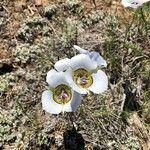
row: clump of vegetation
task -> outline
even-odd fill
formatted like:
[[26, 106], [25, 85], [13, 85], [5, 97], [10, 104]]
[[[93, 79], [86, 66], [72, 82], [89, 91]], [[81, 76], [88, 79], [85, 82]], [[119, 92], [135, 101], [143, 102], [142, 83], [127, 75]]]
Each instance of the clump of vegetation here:
[[103, 15], [102, 11], [96, 10], [92, 10], [91, 12], [82, 19], [83, 24], [87, 26], [89, 26], [97, 23], [104, 18], [104, 13]]
[[[127, 150], [139, 150], [140, 145], [139, 141], [137, 137], [131, 137], [133, 136], [130, 137], [124, 141], [123, 141], [119, 144], [122, 144], [123, 148]], [[118, 143], [114, 142], [112, 142], [111, 144], [111, 148], [112, 147], [116, 149], [120, 149], [118, 148], [120, 147]]]
[[25, 21], [21, 26], [17, 32], [18, 36], [19, 39], [24, 41], [25, 42], [33, 43], [33, 42], [38, 35], [42, 34], [43, 27], [46, 23], [46, 20], [42, 19], [44, 18], [38, 17], [32, 17], [34, 18], [30, 18], [26, 20]]
[[69, 46], [73, 43], [75, 43], [77, 35], [77, 22], [69, 18], [65, 19], [62, 23], [62, 37], [61, 38], [62, 44], [65, 48], [65, 46]]
[[8, 16], [8, 12], [5, 8], [4, 10], [5, 7], [4, 6], [0, 4], [0, 26], [1, 28], [7, 24], [8, 18], [9, 14]]
[[77, 0], [66, 0], [65, 4], [64, 5], [64, 9], [67, 10], [71, 11], [73, 13], [77, 13], [77, 14], [81, 13], [83, 8], [79, 1]]
[[0, 113], [0, 129], [1, 127], [0, 134], [0, 141], [1, 141], [0, 145], [1, 143], [0, 147], [2, 147], [2, 146], [5, 142], [9, 143], [13, 142], [17, 140], [18, 134], [16, 129], [18, 129], [19, 125], [20, 123], [21, 125], [21, 117], [22, 112], [19, 108], [14, 106], [14, 108], [8, 111], [6, 110], [1, 110]]
[[53, 15], [55, 15], [58, 9], [58, 6], [56, 5], [49, 5], [45, 7], [44, 10], [44, 16], [45, 16], [49, 19], [51, 19]]
[[143, 103], [142, 107], [144, 108], [142, 108], [143, 112], [143, 118], [146, 124], [150, 124], [150, 106], [149, 108], [150, 104], [150, 87], [149, 89], [150, 85], [150, 77], [149, 79], [150, 75], [150, 61], [144, 61], [143, 65], [139, 70], [140, 75], [143, 79], [143, 89], [142, 89], [143, 91], [141, 93], [144, 98], [143, 99]]
[[7, 73], [5, 74], [0, 76], [0, 81], [1, 79], [0, 86], [0, 93], [6, 91], [8, 88], [9, 87], [12, 85], [13, 85], [14, 79], [14, 74], [12, 73]]
[[13, 51], [13, 55], [15, 60], [14, 61], [18, 63], [26, 64], [26, 63], [34, 61], [34, 60], [42, 51], [41, 47], [38, 45], [22, 44], [21, 44], [17, 46], [16, 47]]
[[[45, 130], [41, 129], [40, 130], [39, 132], [38, 129], [36, 129], [32, 130], [34, 129], [30, 130], [30, 132], [26, 130], [24, 130], [24, 131], [20, 136], [19, 138], [18, 136], [16, 147], [20, 149], [39, 149], [37, 148], [42, 149], [49, 149], [51, 147], [53, 140], [49, 135], [49, 134], [44, 131]], [[26, 138], [27, 137], [29, 138]]]

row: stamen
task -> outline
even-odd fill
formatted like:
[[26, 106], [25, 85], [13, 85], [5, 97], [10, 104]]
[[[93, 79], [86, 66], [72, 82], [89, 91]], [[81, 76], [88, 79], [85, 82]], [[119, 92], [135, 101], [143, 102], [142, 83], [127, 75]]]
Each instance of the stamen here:
[[92, 82], [93, 84], [93, 79], [90, 72], [82, 68], [79, 69], [74, 71], [73, 75], [73, 79], [76, 84], [80, 87], [85, 88], [89, 88], [87, 87], [91, 86]]
[[61, 94], [59, 95], [59, 99], [64, 99], [68, 98], [68, 96], [66, 92], [64, 91], [66, 90], [62, 90]]
[[80, 77], [77, 79], [77, 83], [80, 84], [84, 84], [84, 85], [88, 83], [88, 79], [87, 81], [86, 77]]

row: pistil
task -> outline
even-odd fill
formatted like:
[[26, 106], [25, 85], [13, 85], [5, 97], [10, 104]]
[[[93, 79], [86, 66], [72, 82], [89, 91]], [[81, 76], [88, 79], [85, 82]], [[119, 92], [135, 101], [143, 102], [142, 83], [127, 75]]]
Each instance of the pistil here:
[[72, 92], [70, 87], [66, 85], [62, 84], [63, 85], [58, 85], [58, 86], [54, 88], [53, 94], [53, 98], [55, 101], [56, 102], [59, 104], [62, 104], [63, 105], [67, 103], [71, 100], [72, 96]]

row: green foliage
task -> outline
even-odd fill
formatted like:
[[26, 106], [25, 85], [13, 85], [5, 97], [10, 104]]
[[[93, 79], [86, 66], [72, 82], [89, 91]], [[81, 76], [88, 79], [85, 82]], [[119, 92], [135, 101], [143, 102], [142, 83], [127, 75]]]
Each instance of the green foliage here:
[[13, 142], [17, 139], [18, 135], [16, 128], [17, 130], [18, 128], [21, 123], [21, 118], [22, 114], [21, 116], [22, 111], [17, 107], [15, 107], [9, 111], [5, 110], [1, 110], [0, 113], [0, 140], [2, 143], [0, 144], [4, 144], [6, 142]]
[[74, 44], [77, 36], [77, 29], [76, 25], [77, 27], [77, 22], [72, 20], [73, 19], [68, 18], [64, 20], [63, 21], [61, 27], [62, 25], [61, 29], [62, 27], [62, 34], [61, 41], [63, 46], [65, 47], [66, 46], [70, 46], [73, 42]]
[[104, 13], [102, 11], [98, 10], [92, 10], [89, 14], [85, 16], [82, 20], [84, 26], [88, 26], [93, 25], [100, 22], [100, 20], [101, 22], [104, 17]]
[[42, 53], [42, 49], [41, 49], [40, 45], [33, 45], [33, 46], [29, 44], [21, 44], [17, 46], [13, 51], [13, 55], [15, 59], [15, 62], [25, 64], [29, 62], [31, 62], [35, 60], [40, 53]]
[[0, 82], [1, 80], [0, 85], [0, 93], [4, 92], [5, 91], [12, 85], [13, 85], [13, 82], [15, 78], [14, 79], [14, 74], [12, 73], [7, 73], [5, 74], [0, 76]]
[[69, 11], [73, 13], [76, 13], [77, 15], [81, 13], [83, 8], [81, 7], [83, 7], [78, 0], [66, 0], [65, 4], [64, 5], [64, 9]]
[[51, 19], [56, 13], [59, 7], [56, 5], [49, 5], [45, 7], [44, 10], [44, 14], [47, 18]]

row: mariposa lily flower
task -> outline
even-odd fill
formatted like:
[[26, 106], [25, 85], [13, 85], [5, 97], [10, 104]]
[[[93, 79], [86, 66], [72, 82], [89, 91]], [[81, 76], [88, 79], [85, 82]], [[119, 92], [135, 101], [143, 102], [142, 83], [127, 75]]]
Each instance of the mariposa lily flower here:
[[[106, 74], [103, 71], [99, 70], [97, 72], [97, 63], [91, 59], [90, 58], [88, 55], [84, 54], [79, 54], [71, 58], [68, 62], [68, 64], [66, 63], [69, 67], [68, 68], [65, 72], [65, 75], [69, 82], [71, 87], [74, 88], [72, 89], [78, 92], [78, 93], [85, 94], [89, 93], [89, 91], [91, 91], [98, 94], [104, 92], [106, 89], [107, 91], [108, 83], [108, 78]], [[56, 67], [59, 68], [59, 65]]]
[[96, 62], [98, 66], [99, 67], [103, 66], [106, 67], [107, 65], [106, 61], [105, 61], [101, 55], [97, 52], [93, 51], [89, 51], [82, 48], [76, 45], [74, 45], [74, 48], [79, 51], [79, 53], [88, 55], [90, 58], [92, 60]]
[[124, 7], [138, 8], [140, 6], [149, 1], [150, 1], [150, 0], [122, 0], [122, 2], [121, 2]]
[[50, 113], [53, 114], [58, 114], [61, 112], [71, 112], [75, 110], [76, 110], [77, 106], [81, 103], [81, 95], [73, 90], [70, 86], [66, 77], [65, 76], [64, 72], [57, 72], [56, 70], [52, 69], [47, 74], [46, 80], [48, 83], [50, 87], [50, 88], [42, 93], [42, 106], [45, 111]]
[[[97, 52], [93, 51], [88, 51], [76, 45], [74, 45], [74, 48], [78, 50], [80, 54], [84, 54], [88, 56], [89, 56], [89, 58], [93, 61], [97, 63], [97, 67], [102, 67], [102, 66], [106, 67], [107, 65], [106, 61], [105, 61], [101, 55]], [[62, 59], [56, 62], [54, 66], [57, 71], [63, 71], [67, 70], [68, 66], [69, 68], [69, 63], [70, 59], [68, 58], [64, 58], [66, 59]]]

